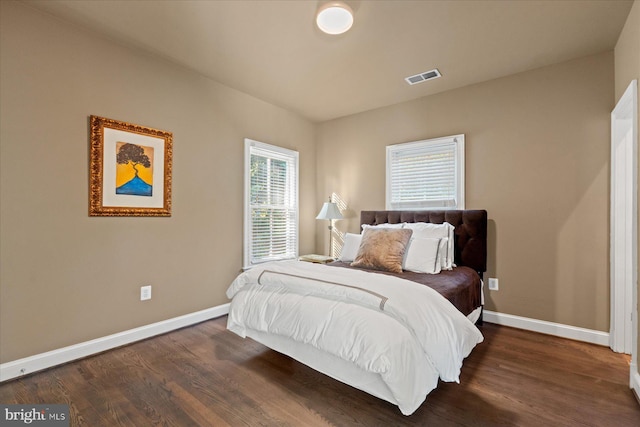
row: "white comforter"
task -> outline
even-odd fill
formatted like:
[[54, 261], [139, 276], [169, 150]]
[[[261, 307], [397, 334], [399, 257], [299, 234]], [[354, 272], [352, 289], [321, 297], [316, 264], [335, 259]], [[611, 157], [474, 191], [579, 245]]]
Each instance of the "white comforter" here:
[[227, 328], [244, 338], [248, 329], [280, 335], [349, 361], [366, 371], [379, 374], [388, 387], [403, 414], [408, 415], [414, 412], [436, 386], [438, 380], [459, 382], [459, 375], [463, 360], [483, 338], [479, 330], [445, 298], [429, 287], [395, 277], [359, 270], [354, 270], [296, 261], [283, 261], [261, 265], [239, 275], [228, 288], [227, 296], [232, 299]]

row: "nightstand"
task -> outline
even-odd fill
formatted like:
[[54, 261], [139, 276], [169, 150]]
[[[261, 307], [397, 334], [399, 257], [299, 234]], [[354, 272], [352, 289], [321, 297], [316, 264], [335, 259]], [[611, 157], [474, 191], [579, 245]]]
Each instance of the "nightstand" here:
[[324, 264], [329, 263], [335, 261], [335, 259], [331, 257], [323, 255], [311, 254], [307, 254], [309, 255], [303, 255], [298, 258], [301, 261], [316, 263], [320, 263]]

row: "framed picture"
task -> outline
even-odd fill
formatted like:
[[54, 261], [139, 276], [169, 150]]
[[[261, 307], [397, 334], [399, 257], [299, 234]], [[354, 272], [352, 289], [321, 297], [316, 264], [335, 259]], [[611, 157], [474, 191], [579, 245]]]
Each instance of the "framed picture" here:
[[142, 126], [96, 116], [90, 116], [90, 197], [89, 216], [171, 216], [172, 148], [172, 133]]

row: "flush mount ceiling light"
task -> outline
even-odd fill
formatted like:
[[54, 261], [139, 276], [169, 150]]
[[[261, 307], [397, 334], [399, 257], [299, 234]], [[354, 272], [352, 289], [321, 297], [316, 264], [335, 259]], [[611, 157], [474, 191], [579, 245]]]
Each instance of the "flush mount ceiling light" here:
[[321, 6], [318, 10], [316, 18], [316, 22], [319, 29], [328, 34], [335, 35], [341, 34], [349, 30], [353, 24], [353, 11], [348, 5], [340, 1], [331, 1]]

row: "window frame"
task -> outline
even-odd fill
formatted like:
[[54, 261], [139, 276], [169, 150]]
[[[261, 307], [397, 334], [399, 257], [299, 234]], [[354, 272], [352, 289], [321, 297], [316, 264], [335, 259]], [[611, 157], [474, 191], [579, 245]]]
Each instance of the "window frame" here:
[[[296, 151], [269, 144], [264, 143], [247, 138], [245, 138], [244, 161], [244, 214], [243, 225], [244, 229], [243, 250], [243, 269], [248, 269], [256, 265], [273, 260], [296, 259], [299, 253], [299, 153]], [[284, 160], [288, 162], [293, 162], [293, 166], [295, 173], [294, 182], [289, 184], [295, 187], [293, 191], [294, 201], [294, 205], [293, 209], [295, 217], [294, 224], [295, 233], [293, 245], [293, 250], [281, 256], [253, 259], [252, 254], [252, 247], [253, 241], [252, 226], [251, 181], [251, 158], [256, 150], [260, 151], [267, 154], [271, 153], [273, 157], [268, 158]]]
[[[442, 210], [465, 209], [465, 135], [461, 134], [397, 144], [386, 146], [386, 200], [385, 204], [387, 210], [418, 210], [423, 209]], [[392, 157], [395, 153], [412, 150], [427, 149], [436, 145], [450, 144], [454, 144], [454, 160], [455, 202], [452, 204], [447, 204], [443, 201], [436, 202], [425, 200], [406, 202], [399, 201], [393, 202], [392, 185]]]

